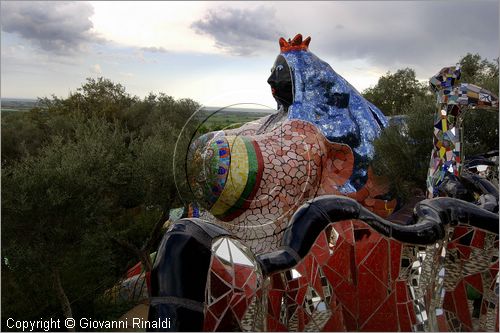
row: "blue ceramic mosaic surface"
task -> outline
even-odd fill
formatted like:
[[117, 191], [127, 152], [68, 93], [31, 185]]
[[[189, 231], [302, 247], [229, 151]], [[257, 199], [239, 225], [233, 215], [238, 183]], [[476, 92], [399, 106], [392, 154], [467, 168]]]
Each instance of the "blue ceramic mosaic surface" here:
[[[381, 134], [381, 130], [388, 125], [388, 121], [383, 113], [371, 103], [362, 97], [360, 93], [326, 63], [310, 52], [301, 50], [281, 53], [285, 58], [292, 71], [294, 87], [294, 103], [289, 107], [288, 118], [304, 120], [314, 124], [326, 138], [333, 142], [348, 144], [353, 150], [355, 160], [353, 174], [349, 180], [340, 188], [341, 192], [346, 193], [355, 192], [366, 184], [368, 163], [374, 158], [374, 150], [373, 141]], [[339, 100], [347, 101], [348, 97], [348, 105], [339, 105]]]

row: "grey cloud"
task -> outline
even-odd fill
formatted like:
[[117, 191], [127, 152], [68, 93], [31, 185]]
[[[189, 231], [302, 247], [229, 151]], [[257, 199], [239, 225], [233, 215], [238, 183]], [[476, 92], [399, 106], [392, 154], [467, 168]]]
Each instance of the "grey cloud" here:
[[275, 23], [277, 21], [274, 9], [268, 7], [260, 6], [255, 8], [231, 8], [225, 7], [209, 10], [203, 19], [194, 22], [191, 26], [197, 33], [209, 35], [214, 38], [216, 47], [223, 49], [231, 54], [242, 55], [249, 55], [255, 53], [260, 48], [268, 48], [271, 42], [276, 42], [276, 35], [280, 35], [280, 30]]
[[90, 3], [84, 2], [46, 2], [2, 1], [1, 6], [1, 12], [2, 30], [8, 33], [14, 33], [30, 41], [43, 50], [58, 54], [68, 54], [83, 51], [88, 44], [94, 42], [102, 40], [92, 32], [93, 25], [90, 18], [93, 14], [93, 8]]
[[[425, 77], [440, 69], [440, 66], [451, 65], [467, 52], [478, 53], [490, 59], [499, 55], [499, 20], [498, 13], [500, 4], [496, 1], [441, 1], [437, 2], [427, 1], [406, 1], [402, 2], [390, 1], [388, 2], [336, 2], [317, 6], [312, 14], [312, 9], [307, 16], [301, 9], [303, 21], [295, 22], [295, 27], [311, 30], [312, 40], [310, 48], [314, 52], [324, 52], [338, 59], [367, 59], [381, 67], [393, 69], [408, 66], [415, 68], [417, 73]], [[287, 11], [288, 16], [297, 9], [288, 9], [283, 5], [280, 13]], [[338, 30], [340, 24], [344, 29]], [[324, 24], [330, 20], [331, 24]]]

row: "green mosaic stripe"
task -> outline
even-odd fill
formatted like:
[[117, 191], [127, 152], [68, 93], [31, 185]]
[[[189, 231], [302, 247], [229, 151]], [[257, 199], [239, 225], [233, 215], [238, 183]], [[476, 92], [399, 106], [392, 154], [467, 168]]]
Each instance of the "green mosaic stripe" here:
[[241, 196], [233, 206], [224, 213], [224, 215], [219, 217], [224, 221], [233, 219], [242, 213], [242, 208], [252, 192], [254, 188], [256, 182], [258, 171], [258, 164], [256, 152], [251, 140], [246, 137], [242, 137], [246, 147], [249, 165], [249, 172], [247, 182]]

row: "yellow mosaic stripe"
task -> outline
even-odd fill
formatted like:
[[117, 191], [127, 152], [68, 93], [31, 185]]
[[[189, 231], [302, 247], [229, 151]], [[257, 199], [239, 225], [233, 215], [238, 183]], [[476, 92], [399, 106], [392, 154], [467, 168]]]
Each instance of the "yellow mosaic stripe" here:
[[236, 203], [242, 194], [247, 183], [249, 171], [249, 165], [247, 149], [244, 140], [240, 137], [228, 136], [227, 139], [230, 149], [230, 162], [229, 171], [224, 188], [218, 199], [209, 211], [215, 216], [221, 216]]
[[444, 158], [444, 157], [446, 153], [446, 148], [442, 147], [441, 147], [439, 151], [439, 154], [440, 158]]

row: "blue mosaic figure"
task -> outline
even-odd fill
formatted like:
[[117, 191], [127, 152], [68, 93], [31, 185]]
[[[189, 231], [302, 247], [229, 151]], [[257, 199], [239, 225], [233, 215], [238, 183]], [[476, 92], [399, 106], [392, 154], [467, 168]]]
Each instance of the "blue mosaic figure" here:
[[[368, 165], [374, 156], [374, 149], [373, 142], [381, 133], [382, 129], [389, 123], [383, 113], [371, 103], [362, 97], [360, 93], [341, 76], [334, 71], [330, 65], [320, 59], [308, 50], [310, 36], [302, 41], [302, 35], [298, 34], [293, 40], [280, 39], [280, 46], [281, 52], [276, 61], [273, 71], [282, 67], [284, 72], [288, 70], [291, 78], [292, 95], [289, 103], [281, 103], [283, 107], [288, 109], [288, 119], [300, 119], [314, 124], [328, 140], [349, 145], [353, 150], [355, 159], [353, 173], [350, 178], [340, 189], [343, 194], [354, 192], [362, 188], [366, 182]], [[273, 89], [273, 93], [279, 104], [284, 100], [278, 100], [273, 85], [274, 81], [270, 78], [269, 82]]]

